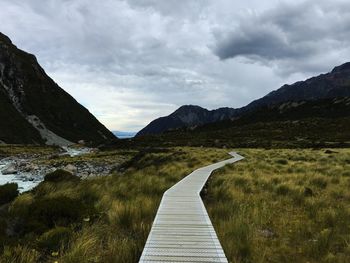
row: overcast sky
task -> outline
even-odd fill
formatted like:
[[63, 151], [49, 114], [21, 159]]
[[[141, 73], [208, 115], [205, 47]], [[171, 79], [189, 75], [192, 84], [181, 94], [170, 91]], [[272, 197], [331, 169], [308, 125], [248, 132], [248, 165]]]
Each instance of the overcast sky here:
[[284, 0], [234, 0], [105, 0], [101, 1], [77, 0], [0, 0], [0, 31], [9, 36], [18, 47], [36, 55], [40, 63], [46, 71], [58, 84], [92, 112], [103, 123], [111, 130], [137, 131], [154, 119], [169, 114], [183, 104], [193, 104], [212, 109], [220, 107], [240, 107], [287, 83], [291, 83], [318, 74], [329, 71], [335, 66], [350, 60], [350, 3], [346, 0]]

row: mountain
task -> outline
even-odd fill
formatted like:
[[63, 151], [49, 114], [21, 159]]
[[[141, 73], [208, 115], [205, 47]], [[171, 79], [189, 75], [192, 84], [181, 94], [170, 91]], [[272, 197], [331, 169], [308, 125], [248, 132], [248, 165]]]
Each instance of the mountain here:
[[238, 109], [228, 108], [223, 108], [216, 110], [209, 111], [198, 106], [183, 106], [168, 116], [157, 119], [153, 121], [138, 133], [137, 136], [157, 134], [172, 130], [183, 128], [194, 128], [205, 124], [218, 122], [224, 120], [234, 120], [240, 118], [249, 112], [253, 112], [262, 107], [270, 107], [286, 103], [290, 103], [304, 101], [314, 101], [326, 99], [339, 98], [350, 96], [350, 63], [346, 63], [334, 68], [331, 72], [314, 77], [304, 81], [297, 82], [291, 85], [285, 85], [261, 98], [252, 102], [246, 106]]
[[174, 112], [168, 116], [159, 118], [153, 121], [148, 125], [140, 131], [138, 132], [136, 136], [140, 136], [145, 135], [162, 133], [169, 130], [173, 130], [185, 127], [193, 127], [223, 120], [228, 119], [234, 116], [236, 112], [236, 109], [226, 108], [221, 108], [214, 110], [210, 111], [201, 107], [192, 105], [186, 105], [181, 107]]
[[134, 148], [141, 147], [156, 147], [193, 146], [214, 147], [237, 148], [245, 147], [282, 148], [297, 148], [350, 147], [350, 97], [344, 97], [340, 98], [333, 98], [294, 102], [288, 102], [267, 106], [263, 106], [258, 108], [253, 111], [248, 111], [242, 114], [239, 118], [210, 123], [195, 127], [186, 127], [168, 131], [161, 134], [135, 137], [132, 141], [119, 140], [113, 145], [109, 146], [113, 148], [118, 147]]
[[[341, 98], [330, 98], [314, 100], [294, 102], [286, 102], [269, 106], [264, 106], [242, 115], [239, 119], [208, 124], [200, 127], [190, 133], [186, 131], [179, 132], [176, 136], [183, 138], [187, 138], [188, 141], [197, 140], [198, 145], [203, 145], [235, 147], [307, 147], [350, 147], [350, 97], [343, 97]], [[175, 135], [169, 135], [170, 138]]]
[[25, 52], [17, 48], [8, 37], [0, 32], [0, 101], [1, 105], [0, 114], [1, 119], [0, 130], [0, 141], [7, 143], [25, 143], [66, 145], [83, 140], [86, 142], [95, 144], [115, 139], [115, 136], [105, 127], [85, 108], [81, 105], [72, 97], [57, 85], [45, 72], [38, 63], [34, 55]]
[[277, 90], [272, 92], [260, 99], [256, 100], [244, 107], [245, 110], [251, 110], [262, 106], [275, 105], [285, 102], [292, 101], [306, 101], [350, 96], [350, 63], [346, 63], [337, 67], [336, 67], [329, 73], [320, 75], [309, 79], [305, 81], [300, 81], [290, 85], [285, 85]]

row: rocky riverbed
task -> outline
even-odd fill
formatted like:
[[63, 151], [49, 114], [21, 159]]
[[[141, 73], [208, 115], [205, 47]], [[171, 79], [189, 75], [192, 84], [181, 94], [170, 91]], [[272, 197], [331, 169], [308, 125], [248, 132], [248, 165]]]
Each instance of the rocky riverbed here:
[[[0, 160], [0, 185], [8, 183], [18, 183], [20, 193], [30, 190], [43, 181], [45, 175], [58, 169], [66, 170], [82, 178], [86, 178], [96, 176], [101, 176], [108, 175], [114, 167], [110, 164], [89, 162], [80, 160], [76, 162], [74, 161], [76, 157], [93, 152], [95, 150], [88, 148], [72, 148], [64, 147], [61, 152], [46, 156], [42, 156], [37, 154], [26, 154], [15, 156], [6, 157]], [[67, 158], [71, 158], [72, 162], [67, 162]]]

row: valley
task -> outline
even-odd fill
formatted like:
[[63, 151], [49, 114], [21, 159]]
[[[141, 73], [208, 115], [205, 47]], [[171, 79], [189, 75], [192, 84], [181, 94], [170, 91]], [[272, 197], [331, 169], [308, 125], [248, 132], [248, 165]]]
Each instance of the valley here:
[[[62, 157], [54, 162], [66, 161], [76, 163], [83, 160], [97, 163], [102, 161], [112, 163], [117, 166], [106, 176], [98, 176], [77, 180], [63, 175], [58, 181], [45, 180], [32, 190], [21, 194], [11, 203], [2, 207], [0, 237], [4, 249], [0, 258], [2, 262], [10, 262], [14, 258], [27, 258], [29, 262], [114, 262], [117, 257], [119, 262], [137, 262], [141, 254], [164, 191], [197, 168], [227, 159], [228, 149], [199, 147], [168, 147], [166, 148], [140, 148], [136, 151], [130, 149], [101, 151], [75, 157]], [[236, 151], [246, 158], [235, 164], [225, 166], [212, 175], [201, 194], [220, 241], [229, 260], [233, 262], [253, 262], [259, 259], [264, 262], [293, 261], [296, 257], [299, 261], [320, 262], [327, 262], [331, 259], [346, 262], [350, 257], [348, 244], [350, 215], [348, 184], [350, 165], [349, 161], [350, 153], [348, 149], [335, 148], [303, 149], [258, 149], [243, 148]], [[53, 210], [49, 206], [60, 203]]]
[[[173, 43], [191, 42], [202, 36], [192, 37], [192, 19], [184, 19], [182, 33], [171, 37], [172, 41], [158, 41], [161, 36], [170, 36], [174, 29], [159, 34], [160, 26], [150, 35], [144, 34], [144, 28], [170, 13], [173, 8], [159, 10], [141, 5], [125, 14], [125, 26], [130, 24], [129, 17], [144, 11], [149, 18], [137, 31], [147, 36], [147, 43], [142, 43], [142, 37], [119, 36], [119, 23], [117, 34], [100, 27], [93, 32], [92, 40], [84, 36], [96, 22], [107, 20], [109, 30], [115, 25], [105, 18], [94, 21], [85, 17], [93, 13], [82, 2], [76, 5], [74, 0], [64, 4], [69, 23], [79, 20], [82, 27], [68, 38], [49, 27], [40, 32], [54, 32], [55, 36], [46, 39], [45, 48], [39, 49], [38, 58], [16, 46], [8, 36], [0, 34], [0, 263], [52, 263], [229, 262], [239, 263], [272, 262], [341, 263], [350, 262], [350, 62], [344, 62], [343, 53], [336, 59], [324, 60], [338, 65], [319, 65], [321, 60], [300, 56], [291, 60], [299, 62], [293, 66], [282, 63], [282, 69], [276, 66], [299, 50], [299, 46], [282, 48], [287, 56], [245, 53], [252, 29], [244, 37], [241, 59], [231, 63], [229, 42], [240, 36], [222, 38], [219, 30], [209, 27], [202, 32], [212, 32], [211, 41], [222, 42], [214, 52], [214, 42], [192, 48], [188, 44], [170, 51]], [[279, 43], [258, 47], [258, 53], [271, 52], [288, 40], [266, 31], [266, 27], [253, 42], [259, 43], [264, 36]], [[34, 51], [41, 38], [23, 41], [27, 33], [15, 36], [16, 42]], [[46, 72], [39, 61], [64, 85], [64, 90]], [[128, 8], [136, 4], [129, 1], [114, 1]], [[264, 97], [255, 97], [258, 89], [268, 91]], [[239, 100], [248, 98], [250, 102], [235, 108]], [[17, 4], [19, 8], [26, 7], [24, 14], [30, 11], [29, 4]], [[78, 9], [76, 17], [70, 12], [74, 5]], [[193, 9], [186, 7], [177, 11], [181, 14]], [[54, 56], [47, 56], [52, 45], [55, 49]], [[182, 56], [182, 60], [175, 65], [170, 62]], [[45, 9], [34, 8], [36, 16]], [[167, 24], [179, 24], [167, 17]], [[191, 36], [179, 37], [185, 32], [191, 32]], [[268, 87], [272, 82], [281, 88]], [[160, 60], [155, 64], [149, 63], [155, 58]], [[210, 109], [189, 103], [202, 104]], [[110, 36], [117, 38], [107, 43]], [[192, 65], [187, 58], [197, 61]], [[50, 1], [54, 7], [59, 1]], [[140, 51], [145, 48], [149, 49], [145, 54]], [[212, 25], [214, 20], [203, 25]], [[122, 42], [125, 46], [116, 48]], [[205, 20], [207, 13], [200, 18]]]

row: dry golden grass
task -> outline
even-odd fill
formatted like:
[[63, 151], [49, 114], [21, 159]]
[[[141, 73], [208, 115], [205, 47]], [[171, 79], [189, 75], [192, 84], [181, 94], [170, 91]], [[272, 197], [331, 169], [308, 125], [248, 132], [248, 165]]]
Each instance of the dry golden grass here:
[[327, 153], [323, 150], [271, 150], [243, 149], [239, 151], [246, 159], [235, 164], [229, 165], [218, 171], [212, 176], [208, 185], [208, 193], [205, 199], [208, 211], [226, 254], [231, 262], [350, 262], [350, 149], [337, 149]]
[[[42, 183], [31, 193], [26, 193], [18, 197], [11, 205], [9, 210], [16, 216], [28, 217], [33, 221], [27, 208], [37, 200], [59, 200], [63, 197], [69, 198], [89, 208], [84, 210], [82, 216], [72, 213], [75, 221], [68, 225], [61, 220], [54, 220], [64, 227], [68, 227], [72, 230], [72, 234], [67, 244], [63, 244], [58, 251], [49, 251], [38, 248], [38, 240], [47, 240], [43, 237], [48, 236], [48, 228], [44, 233], [34, 234], [38, 229], [28, 230], [26, 236], [22, 236], [9, 248], [10, 252], [29, 235], [30, 247], [38, 251], [41, 262], [52, 262], [57, 261], [61, 263], [86, 262], [137, 262], [141, 254], [163, 193], [168, 188], [195, 169], [229, 157], [226, 150], [205, 148], [173, 148], [142, 153], [137, 155], [112, 175], [107, 177], [101, 177], [78, 182]], [[72, 214], [60, 207], [64, 214]], [[30, 225], [38, 225], [37, 221]]]
[[[226, 254], [231, 262], [350, 262], [350, 149], [337, 149], [329, 153], [324, 150], [277, 150], [243, 149], [239, 151], [246, 159], [218, 170], [209, 180], [206, 191], [203, 193], [207, 208]], [[83, 262], [138, 262], [163, 192], [196, 168], [228, 158], [226, 149], [184, 147], [148, 151], [137, 154], [123, 165], [113, 175], [76, 182], [42, 183], [35, 191], [21, 195], [9, 206], [9, 217], [24, 218], [31, 214], [30, 207], [43, 200], [73, 200], [75, 205], [81, 203], [85, 208], [78, 214], [73, 214], [75, 220], [67, 225], [66, 220], [56, 220], [54, 225], [40, 231], [34, 227], [39, 224], [31, 224], [32, 228], [15, 238], [5, 239], [6, 247], [0, 256], [0, 262], [58, 262], [62, 263]], [[72, 230], [68, 242], [61, 242], [58, 251], [45, 249], [45, 242], [55, 242], [48, 237], [55, 236], [55, 228], [68, 233], [66, 228]], [[110, 152], [103, 155], [109, 159], [121, 159]], [[94, 155], [85, 157], [93, 161]], [[0, 223], [0, 242], [2, 232]], [[95, 159], [104, 159], [101, 155]]]

